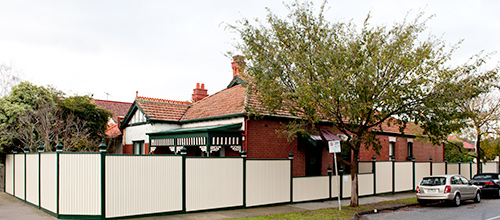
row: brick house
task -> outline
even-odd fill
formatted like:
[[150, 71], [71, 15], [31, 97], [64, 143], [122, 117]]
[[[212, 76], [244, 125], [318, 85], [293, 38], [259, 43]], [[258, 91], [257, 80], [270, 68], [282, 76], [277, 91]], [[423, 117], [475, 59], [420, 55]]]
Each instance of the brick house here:
[[[108, 138], [113, 139], [121, 139], [122, 133], [119, 128], [119, 124], [121, 120], [123, 120], [128, 111], [133, 103], [115, 101], [103, 100], [93, 99], [93, 103], [97, 105], [99, 108], [107, 110], [112, 113], [112, 117], [109, 119], [107, 129], [105, 133]], [[122, 153], [122, 148], [119, 146], [122, 145], [114, 140], [107, 143], [108, 145], [108, 152], [113, 153]]]
[[[137, 96], [121, 125], [123, 132], [123, 154], [130, 154], [177, 154], [182, 147], [186, 147], [188, 156], [237, 157], [243, 148], [247, 153], [247, 158], [287, 158], [290, 152], [294, 153], [293, 168], [294, 176], [326, 175], [327, 167], [333, 163], [333, 156], [329, 153], [325, 144], [316, 136], [299, 137], [291, 142], [279, 137], [275, 132], [284, 124], [295, 118], [286, 112], [278, 112], [273, 115], [268, 115], [261, 119], [256, 119], [248, 116], [247, 108], [258, 105], [255, 99], [248, 96], [244, 83], [239, 76], [241, 72], [236, 62], [232, 61], [233, 79], [229, 84], [227, 88], [209, 96], [203, 84], [197, 85], [192, 94], [193, 103], [142, 97]], [[403, 136], [396, 129], [388, 126], [383, 132], [377, 132], [383, 147], [379, 156], [370, 150], [362, 149], [360, 153], [360, 161], [371, 161], [373, 156], [380, 160], [389, 160], [391, 155], [395, 156], [395, 161], [405, 161], [414, 156], [416, 161], [427, 161], [431, 156], [436, 163], [444, 160], [444, 146], [436, 146], [419, 139], [409, 127]], [[324, 135], [335, 136], [331, 130], [331, 125], [324, 124], [322, 131]], [[349, 152], [344, 157], [349, 160]]]

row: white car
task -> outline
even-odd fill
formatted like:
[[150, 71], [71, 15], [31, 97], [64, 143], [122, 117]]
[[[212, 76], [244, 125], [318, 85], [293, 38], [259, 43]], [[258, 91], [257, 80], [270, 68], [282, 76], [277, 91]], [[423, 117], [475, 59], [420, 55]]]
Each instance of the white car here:
[[424, 177], [420, 183], [416, 188], [416, 195], [418, 202], [422, 205], [426, 205], [430, 202], [443, 201], [448, 201], [454, 206], [459, 206], [462, 200], [474, 200], [474, 202], [479, 203], [481, 200], [481, 193], [480, 188], [475, 185], [471, 184], [469, 180], [464, 177], [460, 175], [432, 175], [434, 176]]

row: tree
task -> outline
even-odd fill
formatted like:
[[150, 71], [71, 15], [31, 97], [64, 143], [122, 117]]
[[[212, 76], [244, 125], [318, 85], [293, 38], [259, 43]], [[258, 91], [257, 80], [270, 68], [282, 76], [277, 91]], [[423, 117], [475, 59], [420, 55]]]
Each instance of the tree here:
[[485, 162], [485, 157], [484, 150], [481, 146], [482, 140], [484, 138], [488, 138], [492, 135], [497, 133], [500, 129], [498, 124], [500, 121], [500, 98], [495, 97], [493, 93], [487, 93], [489, 94], [484, 94], [468, 101], [464, 106], [465, 111], [469, 113], [470, 117], [467, 124], [468, 126], [464, 129], [464, 133], [468, 134], [470, 139], [476, 140], [476, 160], [478, 163], [477, 169], [477, 173], [481, 173], [481, 166], [479, 165], [481, 161]]
[[7, 95], [12, 87], [20, 82], [20, 77], [19, 77], [17, 72], [12, 68], [12, 65], [0, 64], [0, 97]]
[[111, 113], [96, 106], [88, 96], [72, 96], [67, 98], [63, 98], [63, 93], [51, 87], [36, 86], [28, 82], [23, 82], [18, 85], [13, 87], [12, 92], [7, 96], [0, 99], [0, 144], [1, 148], [0, 152], [8, 152], [18, 146], [27, 147], [34, 152], [39, 145], [43, 145], [47, 151], [55, 150], [55, 146], [58, 140], [62, 140], [65, 151], [94, 151], [98, 150], [98, 144], [104, 136]]
[[465, 149], [463, 147], [463, 143], [460, 141], [450, 140], [445, 142], [445, 150], [444, 148], [445, 154], [445, 158], [447, 158], [447, 161], [451, 163], [458, 163], [459, 161], [463, 162], [467, 162], [473, 159], [475, 155], [474, 151], [473, 150]]
[[[236, 44], [236, 49], [242, 53], [247, 62], [246, 80], [249, 93], [259, 100], [261, 110], [269, 112], [286, 111], [295, 116], [300, 117], [302, 121], [288, 125], [287, 130], [292, 136], [306, 129], [318, 130], [318, 124], [322, 122], [330, 122], [334, 129], [348, 137], [344, 143], [351, 151], [352, 158], [358, 158], [361, 146], [378, 151], [382, 147], [373, 130], [382, 130], [383, 123], [399, 127], [401, 133], [410, 121], [423, 128], [423, 134], [434, 143], [440, 143], [446, 135], [460, 128], [467, 115], [457, 107], [464, 102], [488, 90], [491, 79], [496, 78], [496, 72], [492, 71], [479, 75], [470, 70], [484, 63], [465, 64], [458, 67], [451, 67], [448, 63], [455, 48], [447, 49], [445, 42], [432, 36], [425, 39], [420, 38], [426, 28], [423, 13], [418, 14], [414, 20], [404, 20], [391, 26], [371, 26], [369, 14], [360, 29], [350, 22], [340, 22], [332, 23], [326, 20], [324, 14], [325, 2], [317, 15], [311, 3], [295, 3], [288, 6], [290, 12], [286, 18], [280, 18], [269, 11], [264, 24], [258, 21], [254, 24], [246, 18], [230, 27], [240, 35], [240, 42]], [[358, 163], [337, 159], [350, 168], [352, 182], [350, 206], [358, 206]]]

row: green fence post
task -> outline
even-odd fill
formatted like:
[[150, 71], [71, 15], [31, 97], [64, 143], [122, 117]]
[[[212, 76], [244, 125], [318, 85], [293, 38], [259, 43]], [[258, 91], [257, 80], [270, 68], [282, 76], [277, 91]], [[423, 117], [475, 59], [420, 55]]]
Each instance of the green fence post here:
[[470, 167], [469, 165], [470, 171], [470, 178], [471, 180], [473, 176], [472, 173], [472, 159], [469, 159], [469, 163]]
[[289, 156], [288, 158], [290, 161], [290, 203], [293, 203], [293, 161], [294, 155], [291, 151], [288, 156]]
[[433, 175], [433, 158], [431, 157], [429, 158], [430, 166], [430, 175]]
[[373, 181], [373, 188], [374, 190], [373, 195], [376, 195], [376, 158], [374, 155], [372, 158], [372, 165]]
[[106, 214], [105, 210], [106, 206], [106, 196], [105, 198], [106, 192], [106, 183], [105, 179], [106, 175], [105, 176], [106, 169], [105, 160], [107, 148], [108, 146], [104, 143], [104, 139], [102, 139], [102, 143], [99, 145], [99, 149], [101, 161], [101, 219], [105, 219], [106, 218]]
[[187, 150], [184, 146], [179, 150], [181, 151], [180, 153], [182, 157], [182, 212], [186, 213], [186, 160]]
[[332, 168], [330, 164], [328, 168], [327, 167], [327, 171], [329, 178], [329, 200], [333, 199], [332, 198], [332, 186], [331, 188], [332, 182]]
[[414, 192], [416, 188], [415, 183], [416, 179], [415, 174], [415, 159], [412, 155], [411, 159], [412, 163], [412, 173], [413, 173], [412, 177], [413, 181], [412, 180], [413, 186], [413, 190]]
[[246, 162], [247, 152], [243, 149], [244, 150], [240, 152], [240, 156], [243, 160], [243, 207], [246, 207]]
[[40, 146], [38, 148], [38, 155], [39, 159], [38, 170], [38, 181], [39, 179], [38, 187], [39, 199], [38, 203], [39, 205], [39, 209], [41, 209], [41, 194], [42, 196], [41, 189], [41, 153], [44, 152], [44, 148], [42, 144], [40, 144]]
[[26, 167], [27, 153], [29, 153], [29, 147], [25, 146], [24, 151], [24, 201], [26, 204], [26, 190], [27, 192], [26, 187], [27, 183], [26, 179], [27, 175], [26, 169], [27, 169]]
[[460, 176], [461, 174], [461, 161], [459, 158], [458, 162], [459, 174]]

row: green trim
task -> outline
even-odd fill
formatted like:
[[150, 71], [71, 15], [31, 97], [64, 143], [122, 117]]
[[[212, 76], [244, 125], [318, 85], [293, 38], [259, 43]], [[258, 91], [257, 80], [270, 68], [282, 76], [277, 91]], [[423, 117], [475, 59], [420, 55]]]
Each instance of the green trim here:
[[[340, 178], [339, 183], [340, 181], [339, 196], [338, 194], [337, 199], [340, 195], [340, 199], [343, 199], [343, 181], [344, 183], [343, 178], [343, 172], [339, 172], [338, 174], [340, 174]], [[336, 166], [335, 169], [338, 169]]]
[[458, 167], [459, 173], [458, 171], [459, 175], [463, 175], [461, 173], [461, 162], [458, 162]]
[[59, 216], [59, 214], [60, 192], [59, 193], [60, 189], [59, 185], [60, 183], [60, 153], [58, 152], [56, 152], [56, 215]]
[[415, 172], [415, 162], [413, 159], [412, 164], [412, 181], [413, 179], [412, 184], [412, 189], [414, 190], [416, 189], [415, 184], [416, 179]]
[[241, 78], [238, 77], [240, 76], [235, 76], [227, 87], [227, 89], [228, 89], [235, 86], [240, 85], [246, 85], [246, 81], [245, 83]]
[[395, 191], [395, 161], [396, 160], [392, 161], [392, 192], [394, 195]]
[[[154, 119], [150, 119], [148, 122], [150, 123], [148, 124], [161, 123], [166, 123], [177, 124], [181, 124], [181, 122], [180, 121], [168, 120]], [[147, 124], [147, 122], [145, 123]]]
[[137, 103], [137, 101], [134, 101], [134, 102], [127, 113], [124, 119], [120, 124], [119, 126], [120, 130], [122, 130], [129, 125], [128, 124], [128, 123], [131, 119], [135, 113], [137, 109], [141, 111], [142, 115], [143, 113], [146, 119], [146, 122], [143, 123], [148, 123], [150, 120], [148, 116], [144, 112]]
[[289, 159], [290, 161], [290, 203], [293, 203], [293, 159]]
[[431, 161], [429, 161], [430, 165], [430, 174], [432, 177], [433, 171], [433, 162]]
[[60, 219], [101, 219], [101, 216], [99, 215], [58, 215], [57, 218]]
[[38, 200], [39, 207], [37, 208], [41, 209], [41, 194], [42, 196], [41, 189], [41, 154], [42, 153], [38, 152], [38, 156], [39, 160], [38, 167], [38, 193], [39, 201]]
[[250, 158], [246, 160], [256, 161], [260, 161], [275, 160], [288, 160], [290, 159], [276, 158], [278, 159], [264, 158], [260, 159], [256, 158], [252, 158], [250, 159]]
[[245, 113], [237, 113], [239, 114], [234, 114], [218, 116], [203, 118], [195, 119], [180, 121], [181, 124], [185, 124], [189, 123], [202, 121], [217, 120], [221, 119], [230, 118], [246, 116], [248, 115]]
[[329, 178], [329, 192], [328, 199], [331, 200], [332, 198], [332, 177], [333, 169], [331, 170], [332, 172], [329, 172], [328, 176]]
[[322, 177], [327, 177], [330, 175], [318, 175], [316, 176], [294, 176], [293, 178], [299, 179], [300, 178], [307, 178]]
[[389, 132], [375, 131], [372, 132], [376, 134], [376, 135], [393, 136], [402, 137], [411, 138], [424, 137], [425, 139], [425, 136], [421, 136], [409, 134], [405, 134]]
[[181, 155], [182, 159], [182, 212], [186, 213], [186, 155]]
[[166, 212], [152, 213], [146, 214], [132, 215], [116, 217], [112, 217], [111, 219], [130, 219], [139, 218], [152, 217], [165, 216], [181, 214], [185, 214], [181, 211], [172, 211], [170, 212]]
[[148, 124], [148, 122], [140, 122], [136, 123], [128, 124], [129, 127], [135, 126], [144, 125]]
[[27, 186], [26, 179], [26, 175], [27, 177], [26, 170], [26, 152], [24, 155], [24, 202], [26, 202], [26, 187], [27, 189], [26, 184]]
[[241, 128], [242, 124], [243, 123], [235, 123], [237, 124], [221, 125], [202, 127], [188, 128], [180, 129], [176, 129], [158, 132], [146, 133], [146, 135], [153, 136], [167, 135], [176, 134], [194, 133], [207, 132], [212, 132], [216, 131], [221, 132], [236, 132], [240, 133], [243, 131], [239, 130], [231, 130], [234, 129]]
[[372, 161], [372, 165], [373, 179], [373, 193], [374, 191], [373, 195], [376, 195], [376, 161]]
[[105, 188], [106, 184], [105, 183], [106, 181], [105, 176], [106, 178], [105, 171], [105, 156], [106, 156], [104, 152], [102, 152], [100, 153], [101, 163], [101, 215], [101, 219], [105, 219], [106, 217], [106, 211], [105, 213], [106, 207], [106, 196], [105, 192], [106, 192]]

